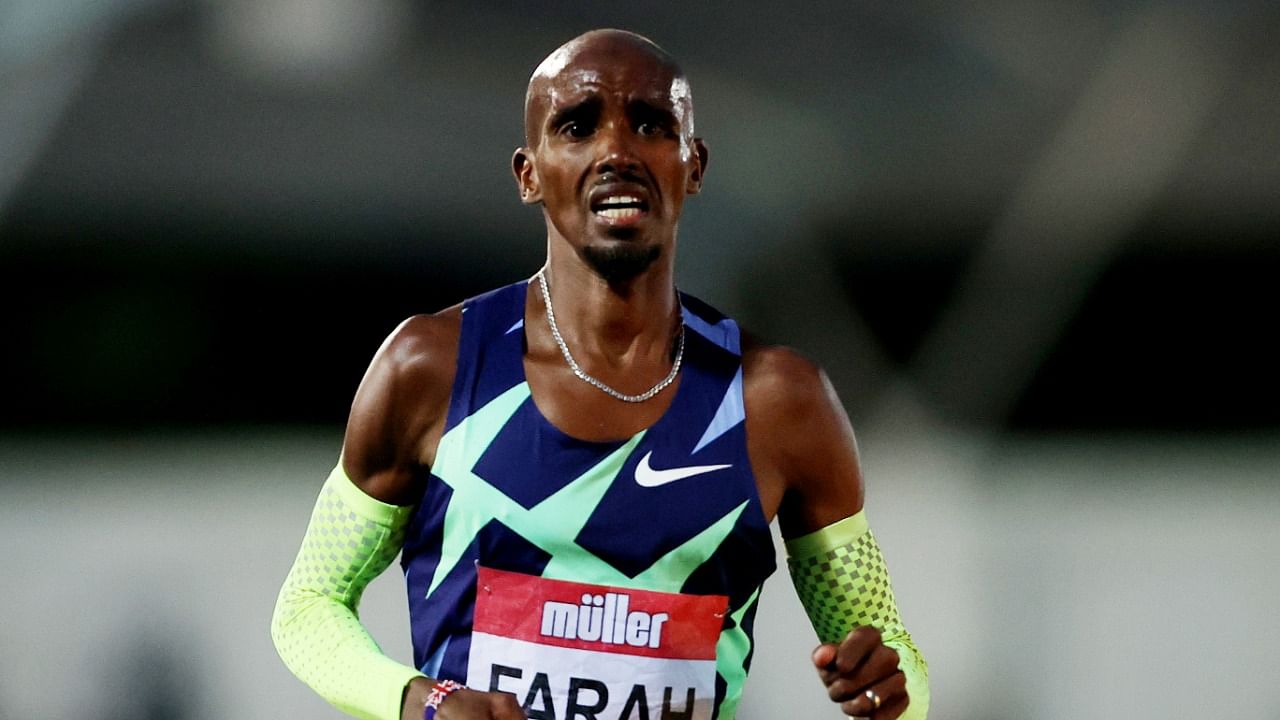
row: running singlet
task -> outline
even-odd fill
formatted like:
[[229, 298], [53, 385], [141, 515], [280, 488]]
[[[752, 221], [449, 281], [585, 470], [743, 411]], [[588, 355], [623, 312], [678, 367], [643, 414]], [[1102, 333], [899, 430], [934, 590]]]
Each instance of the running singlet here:
[[775, 568], [774, 549], [746, 452], [739, 331], [735, 322], [688, 295], [681, 295], [686, 341], [680, 381], [669, 409], [654, 425], [622, 442], [589, 442], [569, 437], [550, 423], [533, 403], [523, 369], [526, 280], [469, 300], [464, 306], [456, 374], [445, 428], [426, 490], [407, 531], [402, 558], [408, 591], [415, 663], [427, 676], [464, 682], [473, 689], [512, 692], [533, 720], [649, 720], [733, 718], [751, 659], [753, 623], [761, 584]]

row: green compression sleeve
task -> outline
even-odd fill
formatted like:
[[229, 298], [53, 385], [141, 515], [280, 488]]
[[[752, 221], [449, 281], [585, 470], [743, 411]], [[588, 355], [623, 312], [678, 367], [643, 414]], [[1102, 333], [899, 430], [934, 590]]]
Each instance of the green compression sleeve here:
[[325, 483], [316, 502], [302, 546], [278, 596], [270, 630], [277, 651], [291, 671], [335, 707], [358, 718], [373, 720], [399, 720], [404, 686], [422, 673], [388, 659], [358, 620], [357, 606], [368, 583], [385, 569], [398, 554], [412, 509], [385, 504], [368, 496], [352, 483], [338, 463]]
[[869, 527], [863, 510], [856, 514], [809, 534], [787, 541], [788, 567], [798, 595], [821, 642], [838, 643], [855, 627], [872, 625], [881, 632], [884, 643], [899, 654], [899, 668], [905, 674], [910, 704], [902, 718], [906, 720], [922, 720], [926, 717], [929, 701], [927, 664], [901, 622], [884, 558]]

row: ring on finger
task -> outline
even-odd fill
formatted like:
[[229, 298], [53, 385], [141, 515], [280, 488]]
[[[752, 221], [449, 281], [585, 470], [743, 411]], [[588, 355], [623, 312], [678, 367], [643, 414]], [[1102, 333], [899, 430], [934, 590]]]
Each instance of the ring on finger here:
[[878, 710], [881, 706], [882, 701], [879, 695], [874, 690], [867, 689], [864, 694], [872, 704], [873, 710]]

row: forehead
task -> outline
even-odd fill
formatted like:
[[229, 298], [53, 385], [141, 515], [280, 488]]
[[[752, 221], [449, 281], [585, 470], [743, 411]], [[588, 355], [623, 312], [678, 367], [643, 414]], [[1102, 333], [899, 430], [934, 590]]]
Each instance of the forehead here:
[[611, 97], [625, 102], [640, 99], [677, 110], [689, 100], [688, 83], [672, 64], [641, 48], [617, 44], [600, 46], [562, 48], [545, 60], [535, 73], [534, 92], [552, 110], [595, 96]]

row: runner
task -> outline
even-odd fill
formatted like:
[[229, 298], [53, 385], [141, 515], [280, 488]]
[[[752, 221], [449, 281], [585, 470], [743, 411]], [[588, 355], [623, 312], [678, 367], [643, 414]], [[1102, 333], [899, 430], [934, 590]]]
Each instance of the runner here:
[[[701, 190], [708, 150], [694, 132], [693, 99], [684, 73], [668, 54], [639, 35], [608, 29], [587, 33], [556, 50], [534, 71], [525, 100], [525, 142], [511, 162], [522, 202], [541, 208], [547, 227], [547, 263], [534, 276], [438, 313], [406, 320], [379, 349], [354, 399], [340, 460], [322, 490], [303, 544], [278, 600], [271, 633], [288, 667], [339, 709], [366, 718], [698, 719], [735, 718], [748, 669], [759, 590], [775, 566], [769, 523], [777, 516], [787, 543], [792, 580], [822, 643], [809, 659], [843, 713], [885, 720], [925, 717], [928, 703], [927, 667], [899, 619], [883, 559], [867, 524], [855, 441], [847, 418], [822, 370], [789, 349], [754, 342], [730, 319], [673, 286], [677, 229], [685, 198]], [[362, 590], [401, 553], [408, 591], [416, 668], [401, 666], [382, 655], [355, 615]]]

